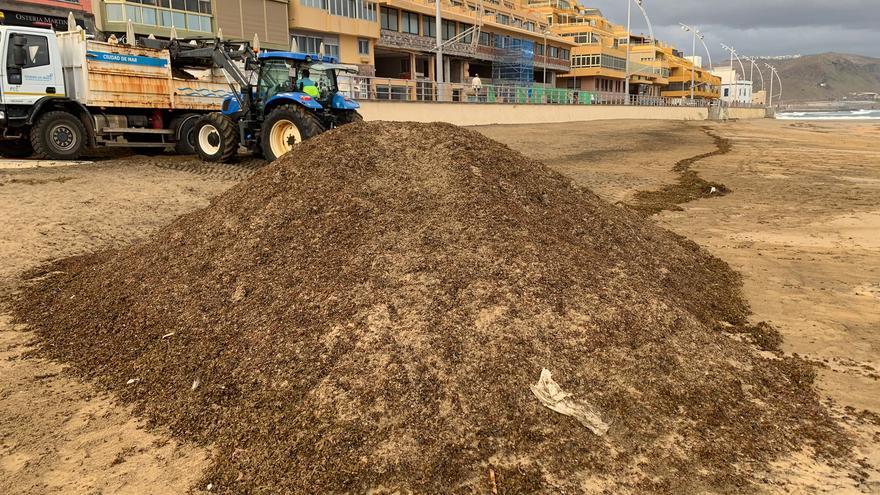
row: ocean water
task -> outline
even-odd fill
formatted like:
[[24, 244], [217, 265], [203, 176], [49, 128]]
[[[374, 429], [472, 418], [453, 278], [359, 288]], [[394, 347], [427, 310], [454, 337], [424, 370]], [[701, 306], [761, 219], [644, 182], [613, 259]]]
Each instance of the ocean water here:
[[855, 110], [851, 111], [826, 111], [804, 112], [781, 112], [776, 114], [776, 119], [791, 120], [863, 120], [880, 119], [880, 110]]

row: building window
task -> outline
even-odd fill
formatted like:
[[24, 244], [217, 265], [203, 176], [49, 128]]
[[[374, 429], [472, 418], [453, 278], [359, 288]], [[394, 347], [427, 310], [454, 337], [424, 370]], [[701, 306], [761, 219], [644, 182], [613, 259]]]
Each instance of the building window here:
[[201, 22], [198, 15], [191, 14], [186, 14], [187, 22], [187, 29], [195, 31], [201, 31]]
[[346, 0], [299, 0], [301, 5], [324, 10], [333, 15], [365, 20], [372, 21], [376, 21], [376, 7], [374, 3], [368, 1]]
[[393, 31], [399, 31], [398, 26], [398, 10], [394, 9], [390, 9], [385, 7], [381, 7], [381, 28]]
[[199, 32], [212, 32], [211, 13], [212, 9], [210, 0], [131, 0], [126, 2], [107, 2], [105, 5], [107, 20], [113, 22], [124, 22], [130, 19], [134, 23], [152, 26], [174, 27]]
[[423, 16], [423, 30], [422, 35], [429, 37], [436, 37], [436, 19], [433, 17]]
[[510, 19], [509, 16], [501, 13], [497, 13], [496, 16], [496, 21], [500, 24], [508, 25], [510, 23]]
[[143, 24], [152, 25], [157, 25], [157, 13], [155, 8], [144, 7], [142, 10]]
[[[463, 43], [470, 44], [473, 40], [473, 32], [469, 32], [465, 35], [464, 35], [460, 41]], [[463, 23], [459, 25], [459, 32], [460, 34], [464, 33], [473, 27], [473, 26]]]
[[481, 31], [479, 37], [479, 44], [483, 46], [492, 46], [491, 34], [483, 31]]
[[369, 40], [360, 38], [358, 40], [358, 53], [361, 55], [370, 55], [370, 45]]
[[125, 5], [127, 20], [131, 20], [134, 24], [135, 23], [141, 24], [141, 8], [137, 6], [129, 5]]
[[450, 40], [456, 36], [456, 25], [455, 21], [442, 20], [442, 24], [443, 32], [442, 31], [443, 40]]
[[419, 15], [415, 13], [409, 12], [402, 12], [401, 21], [401, 32], [412, 34], [419, 35]]
[[119, 4], [112, 4], [108, 3], [106, 6], [106, 10], [107, 20], [115, 22], [125, 22], [125, 17], [123, 13], [123, 5]]
[[323, 54], [339, 58], [339, 40], [337, 36], [328, 35], [326, 36], [316, 36], [304, 33], [295, 33], [291, 36], [296, 42], [297, 51], [307, 53], [317, 54], [321, 52], [323, 42]]

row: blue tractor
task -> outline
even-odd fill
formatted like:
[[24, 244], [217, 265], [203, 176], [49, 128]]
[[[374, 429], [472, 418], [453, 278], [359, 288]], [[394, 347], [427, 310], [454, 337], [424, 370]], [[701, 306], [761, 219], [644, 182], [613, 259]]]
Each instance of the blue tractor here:
[[[337, 74], [351, 69], [338, 63], [334, 57], [295, 52], [270, 52], [258, 53], [246, 42], [233, 43], [216, 40], [211, 45], [199, 46], [181, 43], [171, 47], [172, 61], [189, 64], [196, 60], [210, 61], [215, 66], [222, 68], [231, 78], [232, 94], [224, 99], [221, 111], [204, 115], [194, 123], [191, 135], [195, 150], [204, 161], [227, 162], [235, 159], [240, 144], [271, 161], [292, 150], [295, 145], [328, 129], [363, 119], [358, 112], [359, 104], [339, 91]], [[244, 72], [239, 67], [240, 62], [244, 62]]]

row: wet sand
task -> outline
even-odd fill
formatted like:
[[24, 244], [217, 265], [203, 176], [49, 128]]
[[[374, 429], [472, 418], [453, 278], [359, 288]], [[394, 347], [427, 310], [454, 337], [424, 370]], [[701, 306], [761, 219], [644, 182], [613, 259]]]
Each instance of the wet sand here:
[[[702, 245], [742, 272], [755, 321], [771, 321], [785, 336], [784, 348], [820, 365], [820, 393], [843, 423], [858, 437], [860, 454], [873, 466], [880, 465], [880, 181], [880, 124], [755, 121], [718, 124], [626, 121], [528, 126], [489, 126], [476, 129], [546, 163], [613, 202], [630, 202], [638, 190], [655, 190], [678, 179], [672, 168], [677, 161], [714, 150], [716, 145], [704, 126], [732, 141], [731, 153], [708, 158], [691, 165], [704, 179], [728, 185], [731, 195], [685, 203], [682, 211], [661, 213], [655, 220]], [[180, 493], [198, 478], [208, 452], [167, 441], [162, 431], [148, 431], [129, 412], [63, 372], [58, 365], [25, 357], [29, 334], [0, 317], [0, 494]], [[51, 259], [125, 243], [150, 233], [180, 214], [205, 205], [209, 199], [251, 173], [253, 163], [232, 167], [205, 166], [187, 157], [126, 157], [70, 167], [31, 169], [0, 168], [0, 260], [0, 293], [8, 292], [22, 272]], [[880, 475], [871, 467], [856, 473], [815, 462], [807, 452], [779, 462], [778, 469], [766, 474], [767, 492], [839, 492], [864, 493], [880, 492]]]

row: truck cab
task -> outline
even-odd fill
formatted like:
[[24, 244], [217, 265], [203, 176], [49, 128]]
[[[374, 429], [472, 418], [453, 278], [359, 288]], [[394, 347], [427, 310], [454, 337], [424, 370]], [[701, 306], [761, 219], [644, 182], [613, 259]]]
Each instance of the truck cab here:
[[[7, 156], [18, 154], [25, 157], [32, 152], [27, 132], [28, 128], [27, 122], [33, 109], [43, 105], [46, 99], [65, 98], [64, 77], [59, 49], [54, 32], [45, 29], [13, 26], [0, 26], [0, 79], [0, 124], [4, 141], [0, 141], [0, 152]], [[70, 129], [62, 125], [56, 127], [54, 131], [61, 147], [74, 145]]]

